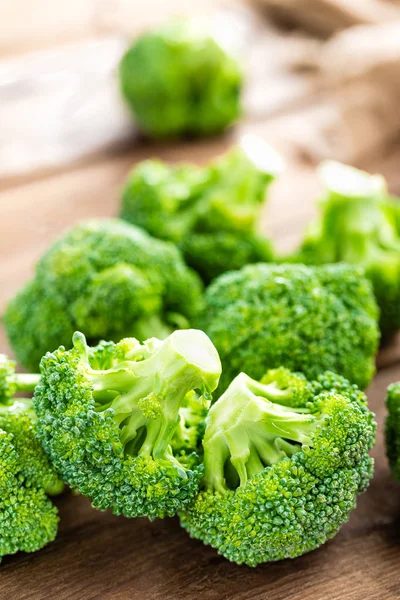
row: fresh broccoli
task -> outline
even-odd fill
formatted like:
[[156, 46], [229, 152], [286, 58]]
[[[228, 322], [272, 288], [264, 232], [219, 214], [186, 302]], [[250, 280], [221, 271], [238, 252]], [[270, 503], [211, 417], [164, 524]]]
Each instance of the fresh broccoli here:
[[388, 388], [386, 403], [388, 414], [386, 422], [386, 450], [390, 465], [394, 478], [398, 481], [400, 481], [400, 382], [397, 382], [390, 385]]
[[151, 336], [166, 337], [175, 328], [188, 327], [189, 320], [202, 302], [201, 283], [197, 275], [186, 266], [179, 252], [173, 244], [154, 239], [142, 230], [117, 219], [86, 221], [74, 227], [51, 246], [38, 263], [35, 276], [7, 306], [4, 321], [9, 338], [20, 361], [29, 369], [36, 369], [42, 356], [62, 344], [69, 347], [75, 329], [82, 330], [92, 342], [109, 338], [117, 340], [128, 335], [134, 335], [143, 340]]
[[122, 93], [138, 124], [145, 133], [158, 137], [168, 137], [186, 134], [203, 135], [215, 134], [223, 130], [239, 117], [241, 110], [240, 97], [243, 79], [241, 66], [236, 58], [224, 49], [204, 26], [193, 20], [177, 20], [168, 23], [156, 30], [146, 33], [137, 39], [124, 55], [120, 63], [119, 74]]
[[[44, 357], [41, 362], [41, 380], [35, 391], [35, 407], [38, 417], [38, 431], [45, 451], [66, 482], [90, 498], [94, 506], [101, 510], [111, 508], [114, 513], [129, 517], [146, 516], [152, 518], [173, 515], [194, 498], [198, 491], [203, 469], [192, 449], [197, 440], [189, 430], [196, 422], [190, 423], [194, 398], [185, 398], [189, 392], [196, 391], [207, 399], [218, 384], [221, 368], [219, 357], [213, 345], [203, 332], [194, 330], [181, 330], [173, 333], [163, 342], [156, 339], [147, 340], [143, 345], [133, 338], [122, 339], [119, 343], [102, 342], [95, 348], [88, 347], [82, 333], [74, 333], [73, 349], [67, 351], [62, 347]], [[187, 434], [190, 439], [187, 453], [182, 442]]]
[[373, 461], [368, 454], [375, 441], [374, 415], [368, 410], [365, 395], [343, 378], [331, 373], [320, 375], [316, 381], [308, 382], [303, 375], [291, 373], [281, 368], [268, 373], [264, 383], [260, 383], [241, 372], [209, 411], [203, 444], [205, 473], [202, 490], [194, 502], [181, 512], [181, 525], [194, 537], [216, 548], [218, 552], [233, 562], [255, 566], [260, 563], [295, 557], [312, 550], [334, 537], [355, 507], [357, 496], [366, 489], [373, 473]]
[[234, 377], [242, 371], [257, 379], [261, 378], [266, 369], [282, 366], [303, 372], [307, 377], [314, 378], [326, 370], [336, 371], [363, 389], [368, 385], [375, 371], [375, 356], [378, 347], [379, 333], [377, 324], [378, 312], [370, 283], [356, 267], [344, 264], [310, 267], [295, 264], [273, 265], [258, 264], [245, 266], [242, 270], [224, 274], [211, 283], [205, 294], [205, 305], [195, 320], [197, 327], [205, 331], [215, 345], [221, 357], [223, 369], [219, 390], [224, 391]]
[[153, 236], [171, 241], [179, 246], [188, 265], [195, 269], [206, 283], [224, 271], [238, 269], [248, 263], [269, 261], [273, 258], [270, 242], [256, 233], [260, 211], [268, 186], [284, 167], [282, 161], [277, 153], [258, 137], [249, 135], [243, 137], [240, 144], [217, 160], [203, 167], [187, 164], [170, 167], [157, 160], [149, 160], [141, 163], [130, 173], [123, 192], [121, 218], [145, 229]]
[[62, 493], [63, 485], [55, 471], [48, 461], [36, 436], [35, 427], [36, 418], [31, 398], [18, 398], [13, 395], [19, 390], [32, 391], [40, 376], [15, 375], [15, 362], [0, 354], [0, 560], [6, 555], [14, 554], [19, 551], [34, 552], [55, 539], [58, 526], [58, 517], [57, 510], [47, 496]]
[[325, 193], [320, 204], [321, 215], [310, 227], [295, 259], [306, 264], [320, 264], [342, 262], [358, 265], [365, 269], [366, 276], [371, 280], [380, 311], [380, 328], [384, 337], [395, 333], [400, 327], [400, 232], [398, 228], [400, 221], [400, 212], [394, 201], [387, 197], [385, 180], [380, 175], [371, 175], [348, 166], [333, 162], [326, 162], [321, 165], [318, 172], [325, 189]]

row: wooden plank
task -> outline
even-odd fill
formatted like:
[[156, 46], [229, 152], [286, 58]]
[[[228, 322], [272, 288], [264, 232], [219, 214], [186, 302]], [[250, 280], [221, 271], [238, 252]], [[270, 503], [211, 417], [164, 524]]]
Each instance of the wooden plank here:
[[349, 521], [335, 538], [319, 549], [300, 558], [262, 566], [255, 569], [237, 566], [218, 556], [215, 551], [188, 537], [175, 519], [158, 520], [151, 523], [144, 519], [130, 520], [94, 511], [87, 500], [66, 495], [58, 501], [61, 517], [60, 534], [54, 543], [32, 556], [21, 554], [5, 559], [1, 568], [0, 597], [22, 600], [35, 600], [39, 598], [123, 600], [178, 600], [182, 599], [229, 600], [339, 600], [390, 600], [400, 597], [398, 508], [400, 488], [391, 478], [384, 453], [383, 428], [385, 415], [384, 400], [386, 385], [400, 377], [400, 365], [380, 372], [371, 387], [369, 395], [370, 405], [376, 413], [379, 425], [378, 442], [373, 452], [376, 462], [376, 474], [368, 490], [361, 498]]

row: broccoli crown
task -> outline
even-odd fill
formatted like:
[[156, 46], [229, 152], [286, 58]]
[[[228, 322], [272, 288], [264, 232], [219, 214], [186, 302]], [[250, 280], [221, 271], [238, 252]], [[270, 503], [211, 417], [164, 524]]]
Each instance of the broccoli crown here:
[[44, 353], [61, 345], [69, 346], [74, 331], [79, 328], [93, 341], [107, 338], [118, 339], [132, 334], [143, 340], [153, 335], [164, 338], [176, 327], [187, 327], [189, 319], [198, 308], [201, 301], [201, 284], [197, 275], [186, 266], [177, 248], [172, 244], [154, 239], [142, 230], [116, 219], [86, 221], [72, 228], [47, 251], [38, 263], [35, 276], [9, 304], [6, 310], [4, 320], [8, 335], [20, 361], [29, 368], [36, 369]]
[[367, 487], [373, 471], [373, 462], [368, 453], [374, 443], [376, 426], [373, 415], [368, 409], [365, 395], [343, 378], [331, 373], [322, 374], [316, 381], [308, 382], [304, 376], [279, 368], [267, 373], [262, 384], [242, 373], [235, 378], [227, 390], [211, 408], [207, 417], [203, 444], [205, 473], [202, 489], [195, 501], [181, 513], [181, 523], [191, 536], [203, 540], [233, 562], [255, 566], [260, 563], [298, 556], [316, 548], [335, 535], [356, 504], [356, 497]]
[[362, 388], [368, 385], [375, 371], [375, 355], [378, 347], [379, 333], [377, 324], [378, 312], [370, 284], [356, 267], [343, 264], [312, 267], [294, 264], [274, 265], [257, 264], [245, 266], [242, 270], [224, 274], [212, 282], [205, 294], [205, 305], [197, 317], [196, 325], [207, 333], [215, 345], [221, 357], [223, 369], [219, 390], [224, 391], [233, 377], [242, 371], [257, 379], [261, 378], [266, 368], [272, 368], [283, 365], [290, 369], [301, 371], [308, 377], [314, 378], [326, 370], [337, 372]]
[[221, 369], [219, 357], [213, 345], [203, 332], [194, 330], [175, 331], [163, 342], [153, 338], [141, 345], [135, 338], [122, 339], [119, 343], [103, 342], [93, 348], [88, 347], [82, 333], [74, 333], [73, 349], [67, 351], [62, 347], [44, 357], [41, 362], [41, 380], [35, 391], [35, 407], [38, 417], [38, 430], [44, 449], [67, 483], [89, 497], [96, 508], [103, 510], [111, 508], [114, 513], [130, 517], [145, 516], [152, 518], [173, 515], [196, 495], [203, 472], [202, 466], [183, 446], [174, 436], [180, 427], [183, 432], [180, 409], [189, 407], [193, 400], [185, 400], [186, 395], [194, 390], [208, 398], [217, 385]]
[[388, 387], [386, 403], [388, 414], [386, 422], [386, 450], [392, 472], [396, 480], [400, 481], [400, 381], [392, 384]]
[[130, 174], [123, 193], [121, 218], [146, 229], [155, 236], [178, 244], [188, 264], [199, 272], [206, 282], [225, 271], [239, 268], [250, 262], [266, 261], [271, 259], [272, 251], [270, 243], [254, 233], [263, 201], [269, 184], [283, 168], [282, 159], [264, 141], [254, 136], [243, 136], [240, 144], [214, 162], [202, 167], [187, 164], [170, 167], [157, 160], [150, 160], [140, 163]]
[[34, 552], [55, 539], [58, 526], [58, 517], [57, 510], [47, 496], [61, 493], [63, 485], [47, 458], [36, 436], [35, 425], [35, 416], [31, 399], [7, 397], [7, 404], [0, 404], [0, 561], [3, 556], [16, 553], [17, 551]]
[[208, 135], [216, 133], [224, 129], [237, 119], [241, 112], [240, 97], [243, 76], [239, 62], [216, 41], [205, 28], [192, 20], [175, 20], [156, 30], [146, 33], [137, 39], [121, 59], [119, 73], [122, 94], [142, 130], [148, 134], [158, 137], [178, 136], [183, 134]]
[[213, 233], [193, 233], [185, 238], [180, 247], [188, 265], [198, 272], [203, 281], [207, 284], [212, 280], [227, 271], [237, 270], [248, 264], [263, 262], [271, 262], [275, 256], [270, 241], [252, 232], [246, 234], [238, 232], [221, 231]]
[[380, 308], [380, 328], [384, 336], [392, 334], [400, 327], [400, 234], [397, 228], [397, 216], [394, 201], [387, 198], [385, 180], [380, 175], [370, 175], [351, 167], [332, 162], [322, 163], [319, 172], [320, 178], [325, 188], [325, 193], [320, 204], [321, 215], [308, 231], [296, 259], [309, 264], [318, 264], [344, 262], [361, 266], [372, 283], [377, 301]]

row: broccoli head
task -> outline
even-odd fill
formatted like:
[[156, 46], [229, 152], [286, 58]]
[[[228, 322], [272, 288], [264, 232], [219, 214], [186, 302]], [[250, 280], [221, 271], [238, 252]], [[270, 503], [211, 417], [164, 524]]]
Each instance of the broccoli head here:
[[205, 294], [205, 306], [197, 315], [196, 326], [207, 333], [215, 345], [221, 357], [223, 369], [219, 390], [225, 390], [233, 378], [242, 371], [257, 379], [261, 378], [266, 368], [273, 368], [282, 365], [290, 369], [301, 371], [308, 377], [314, 378], [326, 370], [337, 372], [362, 388], [368, 385], [375, 371], [375, 356], [379, 342], [378, 313], [370, 283], [356, 267], [343, 264], [315, 267], [293, 264], [273, 265], [259, 264], [246, 266], [242, 270], [224, 274], [212, 282]]
[[375, 441], [374, 415], [368, 410], [365, 395], [343, 378], [329, 372], [310, 382], [302, 375], [279, 368], [267, 374], [262, 384], [242, 373], [235, 378], [227, 390], [211, 408], [207, 417], [203, 444], [205, 475], [199, 495], [181, 514], [181, 525], [194, 537], [216, 548], [218, 552], [233, 562], [255, 566], [260, 563], [299, 556], [318, 547], [336, 534], [356, 505], [357, 496], [366, 489], [373, 472], [373, 461], [368, 454]]
[[320, 204], [321, 215], [309, 228], [296, 259], [307, 264], [318, 264], [342, 262], [358, 265], [365, 269], [366, 276], [371, 280], [380, 311], [380, 326], [383, 336], [388, 336], [396, 332], [400, 327], [400, 233], [397, 227], [398, 219], [398, 209], [393, 200], [387, 197], [385, 180], [380, 175], [371, 175], [348, 166], [333, 162], [326, 162], [319, 167], [319, 176], [325, 188], [325, 193]]
[[58, 526], [58, 511], [47, 496], [62, 493], [63, 485], [54, 469], [50, 464], [36, 436], [35, 422], [36, 418], [31, 398], [20, 398], [13, 396], [19, 390], [27, 391], [33, 389], [40, 376], [30, 376], [16, 375], [14, 371], [15, 364], [4, 355], [0, 355], [0, 561], [3, 556], [13, 554], [19, 551], [34, 552], [55, 539]]
[[386, 403], [388, 414], [386, 422], [386, 450], [390, 465], [394, 478], [398, 481], [400, 481], [400, 381], [392, 384], [388, 387]]
[[225, 271], [240, 268], [248, 263], [269, 261], [273, 257], [270, 243], [255, 232], [262, 204], [265, 198], [267, 188], [284, 166], [278, 154], [261, 139], [255, 136], [248, 135], [243, 137], [240, 144], [217, 160], [203, 167], [187, 164], [170, 167], [157, 160], [149, 160], [141, 163], [130, 173], [123, 192], [121, 218], [147, 230], [151, 235], [174, 242], [182, 251], [187, 264], [196, 270], [206, 282]]
[[[196, 443], [195, 435], [190, 429], [196, 427], [194, 404], [198, 399], [185, 397], [194, 390], [209, 400], [211, 393], [217, 386], [221, 370], [220, 360], [214, 347], [204, 332], [193, 330], [181, 330], [173, 333], [164, 341], [152, 339], [140, 344], [135, 338], [125, 338], [118, 343], [102, 342], [95, 348], [88, 347], [82, 333], [74, 333], [73, 349], [67, 351], [62, 347], [44, 357], [41, 362], [41, 380], [35, 391], [35, 407], [38, 417], [38, 431], [45, 451], [68, 484], [90, 498], [94, 506], [101, 510], [111, 508], [114, 513], [129, 517], [146, 516], [153, 518], [174, 514], [192, 500], [198, 491], [203, 469], [193, 450]], [[189, 442], [186, 452], [185, 439]]]
[[193, 135], [211, 135], [223, 130], [239, 117], [241, 110], [240, 97], [243, 77], [241, 67], [237, 59], [223, 48], [203, 25], [193, 20], [178, 20], [172, 21], [153, 31], [146, 33], [137, 39], [121, 59], [119, 71], [121, 91], [139, 126], [146, 133], [156, 137], [171, 137], [188, 134]]
[[117, 219], [87, 221], [74, 227], [52, 245], [39, 261], [34, 279], [28, 283], [7, 306], [4, 319], [7, 332], [19, 360], [30, 369], [36, 369], [42, 356], [60, 345], [69, 346], [74, 331], [79, 328], [93, 341], [110, 338], [117, 340], [131, 334], [143, 340], [151, 336], [166, 337], [174, 328], [187, 327], [190, 319], [201, 303], [201, 283], [197, 275], [186, 266], [177, 248], [172, 244], [152, 238], [144, 231]]

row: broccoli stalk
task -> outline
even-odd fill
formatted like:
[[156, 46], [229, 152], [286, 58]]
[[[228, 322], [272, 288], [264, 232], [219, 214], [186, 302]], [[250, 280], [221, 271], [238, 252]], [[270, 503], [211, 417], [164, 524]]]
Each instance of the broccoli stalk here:
[[110, 369], [93, 369], [90, 364], [89, 349], [83, 334], [77, 331], [73, 337], [73, 345], [80, 357], [79, 368], [93, 387], [93, 395], [97, 411], [101, 412], [109, 408], [113, 410], [113, 418], [120, 428], [120, 439], [125, 448], [125, 453], [133, 456], [148, 455], [155, 459], [166, 457], [170, 460], [174, 460], [168, 449], [180, 419], [179, 411], [188, 392], [197, 388], [207, 398], [217, 385], [219, 377], [218, 363], [219, 359], [208, 339], [201, 331], [178, 331], [167, 338], [165, 342], [150, 340], [144, 353], [142, 347], [135, 347], [124, 355], [121, 362], [114, 361]]
[[382, 333], [386, 335], [394, 333], [400, 326], [400, 238], [393, 213], [389, 208], [385, 179], [379, 175], [371, 175], [348, 166], [328, 161], [319, 166], [318, 175], [326, 191], [321, 202], [321, 215], [308, 231], [296, 260], [310, 264], [345, 262], [363, 267], [367, 276], [372, 282], [376, 298], [381, 311], [380, 325]]
[[32, 393], [39, 382], [40, 378], [40, 374], [15, 373], [15, 369], [16, 363], [3, 354], [0, 354], [0, 403], [7, 403], [14, 397], [17, 392]]
[[[250, 477], [262, 472], [266, 466], [272, 465], [286, 457], [291, 456], [300, 450], [302, 443], [312, 447], [312, 435], [321, 422], [321, 417], [309, 413], [308, 409], [300, 408], [296, 409], [285, 406], [285, 402], [290, 403], [294, 395], [293, 390], [289, 388], [282, 390], [274, 383], [262, 384], [241, 373], [232, 383], [228, 390], [210, 410], [207, 422], [206, 434], [203, 442], [205, 473], [204, 483], [206, 489], [211, 489], [222, 493], [238, 484], [234, 480], [226, 481], [225, 466], [228, 458], [238, 477], [240, 485], [244, 485]], [[234, 470], [230, 469], [228, 476], [232, 476]]]
[[[35, 391], [35, 406], [38, 416], [39, 435], [45, 449], [66, 482], [91, 499], [94, 506], [102, 510], [110, 508], [116, 513], [131, 517], [137, 516], [160, 517], [174, 514], [194, 498], [198, 491], [203, 469], [199, 459], [192, 455], [196, 444], [196, 437], [191, 430], [197, 424], [190, 416], [194, 401], [189, 393], [195, 391], [209, 402], [211, 392], [217, 387], [221, 370], [219, 356], [209, 339], [203, 332], [196, 330], [178, 330], [163, 341], [151, 339], [141, 345], [135, 338], [126, 338], [117, 344], [104, 342], [93, 348], [88, 347], [84, 335], [76, 332], [73, 337], [73, 350], [67, 351], [62, 347], [52, 354], [48, 353], [41, 362], [42, 378]], [[187, 432], [190, 438], [190, 448], [181, 443]]]

